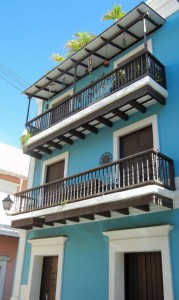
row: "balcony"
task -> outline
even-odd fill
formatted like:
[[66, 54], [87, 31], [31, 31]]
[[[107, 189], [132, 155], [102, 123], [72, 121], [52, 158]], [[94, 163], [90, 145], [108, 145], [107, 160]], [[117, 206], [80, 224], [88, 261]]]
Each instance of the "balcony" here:
[[32, 136], [24, 151], [25, 153], [40, 159], [44, 153], [51, 154], [54, 148], [61, 149], [64, 143], [72, 145], [75, 138], [85, 139], [86, 134], [90, 132], [97, 134], [100, 127], [105, 126], [112, 127], [113, 123], [119, 118], [126, 121], [129, 119], [131, 113], [138, 111], [143, 114], [147, 111], [147, 107], [156, 103], [165, 104], [165, 100], [167, 96], [165, 73], [165, 67], [150, 53], [144, 50], [127, 60], [111, 72], [91, 84], [84, 89], [69, 98], [60, 104], [29, 121], [26, 125]]
[[[131, 207], [146, 212], [150, 211], [152, 205], [162, 208], [173, 208], [172, 199], [146, 188], [155, 185], [172, 191], [175, 190], [174, 175], [174, 168], [173, 161], [164, 155], [154, 150], [149, 150], [119, 160], [94, 169], [37, 187], [26, 190], [15, 194], [15, 200], [13, 210], [13, 214], [16, 218], [12, 222], [13, 227], [25, 229], [29, 229], [34, 226], [41, 227], [44, 225], [53, 225], [55, 222], [65, 224], [67, 220], [78, 222], [81, 217], [90, 220], [94, 220], [94, 215], [98, 215], [110, 218], [112, 211], [117, 212], [123, 215], [129, 215]], [[135, 193], [139, 188], [143, 188], [143, 193]], [[122, 196], [125, 192], [125, 197], [123, 200]], [[132, 193], [129, 191], [133, 189]]]

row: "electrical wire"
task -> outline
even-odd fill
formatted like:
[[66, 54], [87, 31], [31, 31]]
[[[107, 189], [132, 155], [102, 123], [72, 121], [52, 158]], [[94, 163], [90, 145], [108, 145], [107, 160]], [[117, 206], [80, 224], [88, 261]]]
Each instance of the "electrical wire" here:
[[21, 92], [25, 89], [23, 88], [27, 88], [30, 84], [27, 82], [21, 77], [4, 65], [2, 64], [0, 64], [0, 78], [1, 78], [12, 86], [19, 90]]
[[4, 65], [2, 64], [0, 64], [0, 67], [3, 71], [4, 72], [8, 74], [22, 85], [26, 87], [30, 85], [30, 84], [21, 77]]
[[0, 67], [0, 72], [2, 73], [13, 81], [16, 82], [16, 83], [24, 88], [27, 86], [15, 77], [13, 76], [9, 73], [1, 69], [1, 65]]
[[6, 79], [2, 76], [0, 74], [0, 78], [1, 78], [8, 83], [17, 89], [21, 92], [22, 92], [22, 89], [21, 89]]

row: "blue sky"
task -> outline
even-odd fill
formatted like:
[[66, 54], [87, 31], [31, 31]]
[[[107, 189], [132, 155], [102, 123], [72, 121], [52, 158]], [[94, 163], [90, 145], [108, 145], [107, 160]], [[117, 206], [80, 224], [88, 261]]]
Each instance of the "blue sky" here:
[[[53, 61], [49, 59], [52, 53], [57, 52], [63, 55], [65, 53], [64, 46], [66, 42], [72, 38], [73, 34], [79, 31], [86, 31], [98, 34], [106, 29], [113, 22], [107, 21], [101, 22], [101, 16], [111, 9], [114, 3], [118, 4], [121, 3], [124, 11], [127, 12], [142, 1], [135, 0], [127, 0], [118, 2], [114, 0], [92, 0], [88, 1], [78, 0], [74, 1], [70, 0], [66, 1], [58, 0], [33, 0], [29, 1], [21, 0], [6, 0], [1, 2], [0, 23], [1, 21], [0, 31], [0, 125], [0, 141], [19, 148], [20, 144], [19, 139], [24, 129], [28, 102], [26, 97], [20, 92], [25, 89], [12, 79], [12, 71], [27, 82], [27, 86], [32, 84], [46, 73], [46, 72], [55, 67]], [[31, 118], [35, 117], [34, 113]]]

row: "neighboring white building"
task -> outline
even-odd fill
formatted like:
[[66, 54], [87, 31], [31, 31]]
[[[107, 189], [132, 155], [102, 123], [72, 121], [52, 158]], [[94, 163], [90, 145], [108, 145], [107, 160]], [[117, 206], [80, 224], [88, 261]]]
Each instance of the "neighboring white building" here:
[[13, 200], [13, 194], [18, 191], [26, 187], [26, 183], [27, 179], [30, 160], [30, 159], [27, 155], [23, 154], [22, 150], [11, 146], [0, 142], [0, 231], [1, 229], [1, 224], [11, 225], [10, 224], [10, 219], [6, 214], [6, 213], [3, 209], [2, 205], [2, 201], [7, 195], [8, 194], [10, 195], [12, 200]]

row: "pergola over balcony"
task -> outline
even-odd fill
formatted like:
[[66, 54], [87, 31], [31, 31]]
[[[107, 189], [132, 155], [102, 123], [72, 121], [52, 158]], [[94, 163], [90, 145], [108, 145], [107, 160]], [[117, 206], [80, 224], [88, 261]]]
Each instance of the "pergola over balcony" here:
[[[67, 59], [35, 83], [24, 92], [29, 97], [29, 104], [26, 122], [26, 126], [33, 136], [24, 150], [25, 153], [40, 159], [43, 154], [51, 154], [55, 148], [61, 149], [64, 143], [73, 144], [73, 140], [77, 138], [84, 139], [87, 133], [91, 132], [97, 134], [100, 127], [105, 126], [112, 127], [113, 122], [120, 118], [127, 121], [131, 112], [139, 111], [144, 114], [148, 106], [157, 102], [163, 105], [167, 96], [164, 66], [153, 56], [147, 50], [147, 46], [146, 37], [162, 26], [165, 20], [149, 7], [146, 3], [141, 3], [117, 22], [92, 41], [85, 47]], [[111, 60], [141, 40], [144, 40], [144, 51], [130, 58], [110, 73], [101, 78], [77, 93], [75, 90], [76, 82], [85, 76], [88, 68], [88, 60], [92, 59], [93, 71], [101, 66], [106, 59]], [[61, 104], [29, 121], [28, 118], [30, 107], [30, 99], [33, 97], [48, 101], [61, 92], [70, 87], [73, 86], [73, 96]], [[122, 90], [145, 77], [147, 77], [145, 82], [141, 81], [137, 88], [134, 85], [130, 92], [130, 96], [128, 90], [121, 93], [116, 93]], [[161, 85], [161, 90], [156, 86]], [[152, 78], [152, 83], [148, 77]], [[53, 91], [51, 87], [53, 83]]]
[[[85, 47], [67, 59], [44, 76], [23, 92], [30, 98], [33, 97], [48, 101], [50, 99], [56, 94], [57, 94], [73, 84], [75, 80], [77, 81], [86, 75], [86, 70], [88, 67], [88, 57], [92, 60], [94, 70], [101, 66], [106, 59], [110, 60], [123, 52], [135, 44], [144, 39], [145, 34], [149, 35], [158, 29], [164, 24], [165, 20], [146, 4], [143, 2], [128, 13], [121, 19], [98, 36]], [[146, 33], [144, 31], [143, 20], [145, 20]], [[51, 85], [53, 82], [53, 92], [51, 89]], [[108, 57], [106, 57], [106, 45], [107, 47], [107, 53]], [[125, 45], [123, 41], [125, 35]]]

